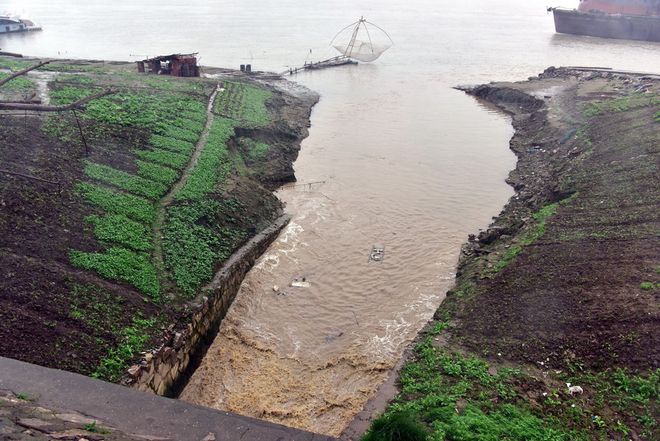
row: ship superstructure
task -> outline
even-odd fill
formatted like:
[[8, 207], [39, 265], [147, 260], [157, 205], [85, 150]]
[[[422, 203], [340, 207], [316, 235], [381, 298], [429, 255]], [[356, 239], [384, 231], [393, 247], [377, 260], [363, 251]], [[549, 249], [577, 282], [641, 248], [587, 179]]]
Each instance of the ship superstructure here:
[[12, 33], [16, 32], [20, 32], [35, 31], [42, 29], [29, 20], [19, 18], [6, 15], [0, 17], [0, 34]]

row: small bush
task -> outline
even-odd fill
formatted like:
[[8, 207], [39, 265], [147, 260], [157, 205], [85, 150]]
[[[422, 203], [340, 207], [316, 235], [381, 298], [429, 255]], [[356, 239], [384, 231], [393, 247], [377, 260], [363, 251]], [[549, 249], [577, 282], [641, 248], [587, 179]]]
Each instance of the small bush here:
[[362, 439], [362, 441], [426, 441], [428, 433], [424, 426], [415, 418], [411, 412], [405, 412], [401, 411], [383, 415], [376, 419], [369, 430]]
[[643, 290], [653, 290], [656, 288], [656, 284], [655, 284], [652, 282], [645, 281], [640, 284], [640, 288]]

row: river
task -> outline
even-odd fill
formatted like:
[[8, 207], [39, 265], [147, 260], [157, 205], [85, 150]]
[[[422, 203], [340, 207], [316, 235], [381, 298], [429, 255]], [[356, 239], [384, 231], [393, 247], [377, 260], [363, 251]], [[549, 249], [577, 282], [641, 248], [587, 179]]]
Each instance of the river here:
[[[110, 6], [104, 1], [8, 0], [3, 8], [22, 13], [44, 27], [41, 33], [0, 37], [0, 48], [40, 56], [130, 60], [163, 53], [199, 51], [202, 64], [233, 67], [249, 62], [255, 70], [279, 71], [333, 54], [328, 44], [337, 31], [362, 15], [387, 30], [396, 44], [375, 63], [300, 74], [293, 79], [322, 94], [312, 114], [312, 126], [295, 166], [298, 183], [319, 183], [284, 187], [278, 193], [294, 220], [249, 274], [204, 362], [181, 396], [189, 401], [337, 436], [377, 389], [400, 358], [403, 350], [439, 305], [451, 284], [460, 246], [468, 234], [485, 227], [513, 193], [504, 180], [516, 161], [507, 146], [512, 130], [507, 117], [481, 105], [451, 87], [497, 80], [522, 80], [552, 65], [591, 65], [660, 73], [660, 45], [554, 34], [552, 16], [545, 13], [546, 1], [514, 1], [370, 0], [319, 2], [296, 0], [209, 1], [199, 0], [117, 0]], [[383, 244], [386, 256], [382, 263], [367, 262], [373, 244]], [[304, 278], [310, 287], [289, 287], [292, 280]], [[575, 6], [576, 0], [564, 0], [564, 6]]]

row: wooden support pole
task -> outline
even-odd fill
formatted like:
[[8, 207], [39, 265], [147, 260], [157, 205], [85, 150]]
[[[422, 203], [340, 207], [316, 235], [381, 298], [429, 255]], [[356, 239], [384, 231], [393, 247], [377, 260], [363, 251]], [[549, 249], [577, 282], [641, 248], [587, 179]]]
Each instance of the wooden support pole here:
[[82, 140], [85, 148], [86, 156], [89, 156], [89, 148], [84, 135], [83, 130], [78, 117], [75, 111], [75, 109], [72, 109], [72, 112], [76, 120], [77, 125]]
[[0, 169], [0, 173], [4, 173], [6, 174], [13, 175], [29, 179], [47, 183], [52, 184], [58, 185], [60, 183], [58, 182], [52, 181], [21, 173], [17, 172], [13, 172], [8, 170], [2, 169]]
[[21, 103], [0, 103], [0, 110], [27, 110], [49, 112], [57, 112], [71, 110], [80, 108], [92, 100], [100, 98], [104, 96], [116, 93], [115, 91], [109, 89], [81, 99], [73, 103], [66, 105], [55, 106], [45, 105], [40, 105]]

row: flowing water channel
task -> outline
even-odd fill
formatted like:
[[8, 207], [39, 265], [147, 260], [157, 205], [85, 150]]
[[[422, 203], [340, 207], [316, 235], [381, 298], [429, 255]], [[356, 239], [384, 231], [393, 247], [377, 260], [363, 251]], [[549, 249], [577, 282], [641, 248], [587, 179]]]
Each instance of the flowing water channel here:
[[[363, 15], [389, 31], [396, 45], [375, 63], [300, 74], [294, 79], [322, 95], [312, 114], [312, 126], [294, 168], [300, 184], [285, 186], [278, 193], [294, 220], [251, 271], [204, 361], [181, 396], [186, 400], [328, 434], [339, 434], [395, 366], [405, 347], [437, 308], [451, 282], [459, 249], [468, 234], [485, 227], [513, 192], [503, 181], [516, 162], [507, 145], [512, 132], [508, 119], [450, 87], [459, 84], [474, 84], [497, 80], [522, 80], [552, 65], [591, 65], [660, 73], [660, 44], [555, 35], [551, 17], [545, 13], [546, 0], [476, 0], [456, 2], [437, 0], [339, 0], [332, 2], [307, 2], [300, 0], [207, 1], [203, 0], [118, 0], [109, 5], [104, 1], [8, 0], [5, 9], [23, 13], [44, 27], [42, 34], [0, 36], [0, 46], [5, 50], [43, 56], [124, 60], [163, 53], [200, 51], [202, 64], [229, 67], [251, 62], [253, 69], [277, 71], [332, 55], [327, 43], [339, 29]], [[385, 246], [383, 263], [367, 262], [373, 244]], [[291, 281], [304, 278], [309, 287], [290, 287]], [[576, 0], [563, 0], [565, 6], [575, 6]]]

